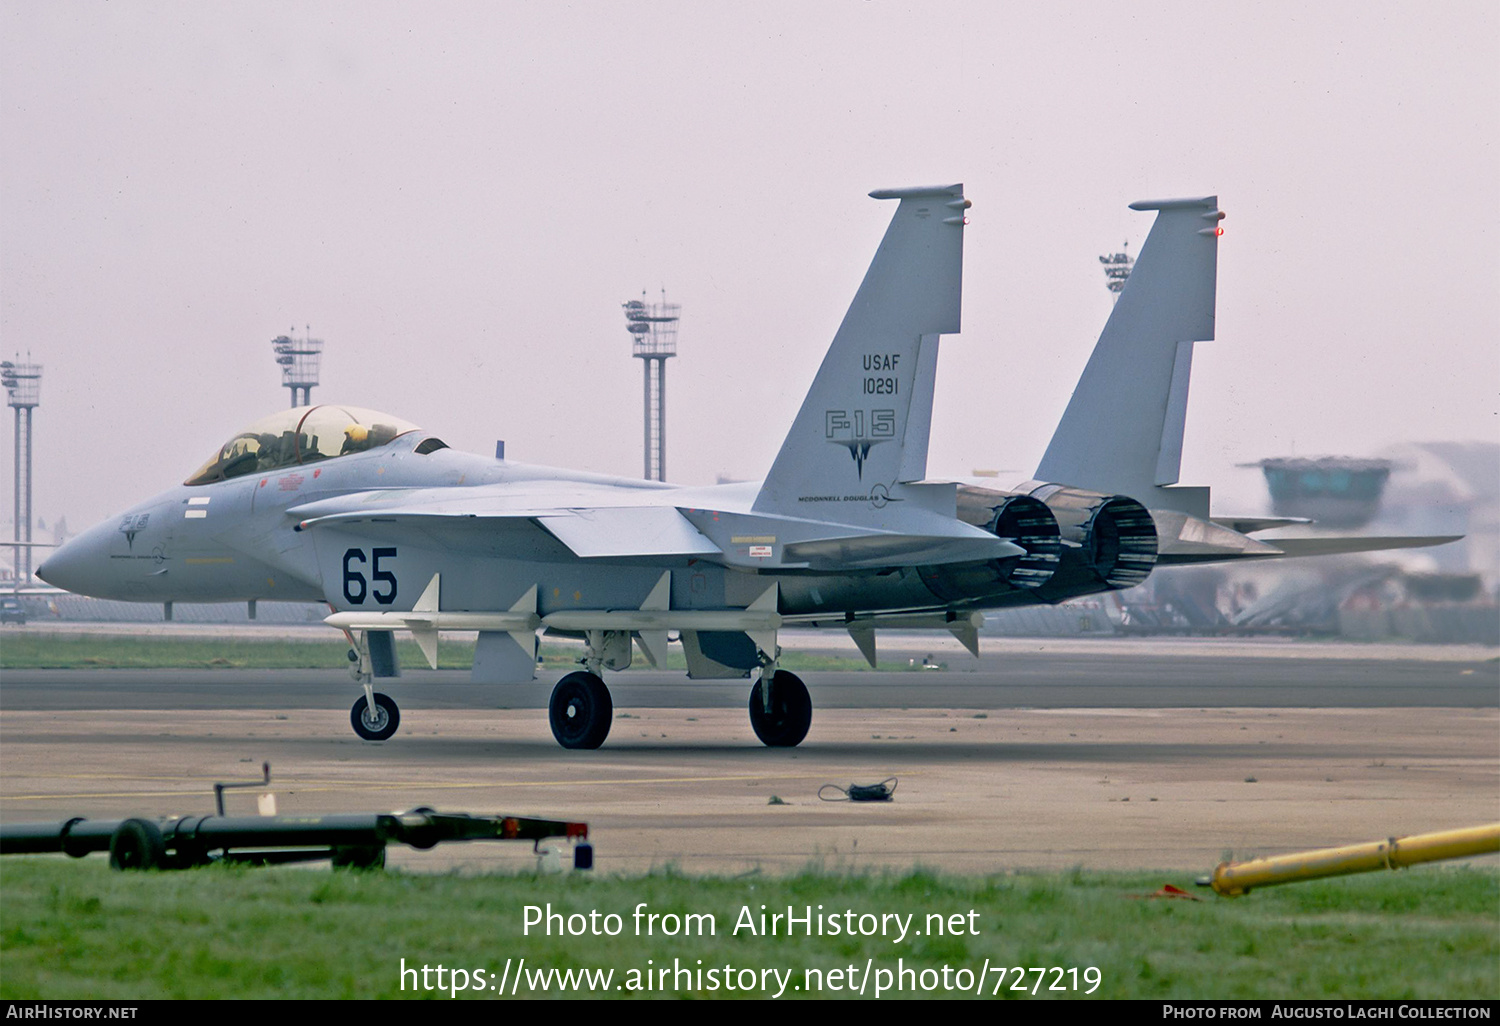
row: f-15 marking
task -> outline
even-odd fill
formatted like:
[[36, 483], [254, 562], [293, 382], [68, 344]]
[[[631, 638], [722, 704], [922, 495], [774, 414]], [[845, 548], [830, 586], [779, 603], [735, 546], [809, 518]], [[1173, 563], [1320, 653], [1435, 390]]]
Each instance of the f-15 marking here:
[[[829, 410], [825, 412], [825, 437], [830, 443], [842, 445], [848, 449], [856, 465], [858, 476], [862, 480], [863, 465], [873, 445], [896, 438], [896, 411], [892, 409], [871, 410]], [[868, 436], [865, 430], [868, 423]], [[850, 437], [840, 437], [846, 434]]]

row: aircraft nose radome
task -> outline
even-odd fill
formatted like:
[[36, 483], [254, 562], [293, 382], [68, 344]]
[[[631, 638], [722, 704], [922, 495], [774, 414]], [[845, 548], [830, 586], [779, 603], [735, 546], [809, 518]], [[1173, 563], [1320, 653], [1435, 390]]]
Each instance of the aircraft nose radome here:
[[90, 580], [99, 576], [96, 556], [100, 546], [97, 538], [91, 537], [95, 532], [90, 531], [66, 542], [35, 569], [36, 576], [50, 585], [83, 594], [88, 594]]
[[67, 551], [71, 546], [71, 542], [65, 544], [35, 568], [35, 576], [47, 583], [56, 587], [66, 587], [61, 579], [69, 576], [67, 567], [74, 561], [67, 556]]

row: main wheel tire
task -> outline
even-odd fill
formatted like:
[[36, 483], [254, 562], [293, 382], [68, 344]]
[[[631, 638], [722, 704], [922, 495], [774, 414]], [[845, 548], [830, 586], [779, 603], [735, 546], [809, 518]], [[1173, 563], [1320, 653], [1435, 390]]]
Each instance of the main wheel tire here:
[[795, 747], [803, 741], [810, 727], [812, 716], [812, 701], [804, 683], [795, 675], [786, 671], [777, 671], [772, 682], [772, 708], [770, 714], [765, 711], [762, 693], [763, 681], [757, 681], [751, 692], [748, 707], [752, 728], [759, 739], [768, 747]]
[[374, 694], [375, 709], [372, 716], [367, 700], [363, 697], [357, 700], [351, 710], [351, 723], [356, 734], [364, 740], [375, 741], [385, 741], [396, 733], [400, 722], [399, 710], [395, 701], [385, 694], [378, 692]]
[[166, 867], [166, 850], [162, 831], [156, 823], [143, 819], [133, 818], [122, 821], [111, 836], [109, 848], [109, 860], [112, 868], [118, 870], [146, 870]]
[[612, 723], [613, 707], [609, 691], [600, 677], [590, 672], [578, 671], [565, 675], [554, 688], [549, 705], [549, 722], [555, 738], [562, 747], [572, 749], [596, 749], [605, 741]]

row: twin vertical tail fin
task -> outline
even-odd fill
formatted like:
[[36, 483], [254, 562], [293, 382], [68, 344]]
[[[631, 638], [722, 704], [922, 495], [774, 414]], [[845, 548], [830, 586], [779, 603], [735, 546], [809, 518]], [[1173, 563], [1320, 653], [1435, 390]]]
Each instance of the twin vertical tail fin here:
[[899, 525], [903, 509], [953, 507], [952, 487], [917, 485], [925, 476], [939, 335], [959, 331], [964, 213], [969, 205], [959, 185], [871, 192], [875, 199], [899, 199], [898, 209], [828, 351], [809, 392], [754, 503], [754, 511], [861, 524], [874, 527]]
[[1149, 508], [1173, 510], [1207, 518], [1209, 502], [1208, 488], [1174, 487], [1179, 477], [1193, 343], [1214, 339], [1217, 240], [1222, 213], [1214, 196], [1199, 198], [1136, 202], [1130, 209], [1158, 211], [1157, 218], [1037, 470], [1036, 479], [1131, 496]]
[[[964, 212], [969, 206], [959, 185], [872, 192], [871, 197], [901, 202], [752, 508], [756, 511], [899, 530], [905, 512], [923, 508], [953, 515], [953, 486], [924, 484], [939, 336], [959, 331]], [[1193, 344], [1214, 338], [1217, 241], [1222, 213], [1212, 197], [1136, 202], [1131, 209], [1157, 211], [1157, 218], [1035, 475], [1037, 480], [1132, 496], [1146, 507], [1208, 516], [1208, 488], [1178, 487]]]

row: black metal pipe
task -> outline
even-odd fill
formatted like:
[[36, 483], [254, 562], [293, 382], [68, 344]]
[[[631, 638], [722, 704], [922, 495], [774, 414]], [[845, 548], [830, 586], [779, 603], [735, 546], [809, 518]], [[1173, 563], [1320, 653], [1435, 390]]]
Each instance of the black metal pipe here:
[[[260, 817], [190, 816], [157, 820], [163, 850], [171, 853], [170, 864], [188, 865], [211, 861], [210, 852], [226, 852], [236, 859], [269, 862], [337, 857], [340, 851], [374, 853], [394, 841], [424, 850], [444, 842], [479, 840], [540, 840], [554, 836], [584, 842], [588, 835], [588, 824], [509, 816], [475, 816], [421, 809], [406, 813]], [[38, 823], [0, 824], [0, 854], [30, 854], [63, 852], [76, 857], [111, 849], [112, 840], [130, 820], [90, 820], [76, 817], [66, 820]], [[303, 849], [297, 854], [285, 849]]]

